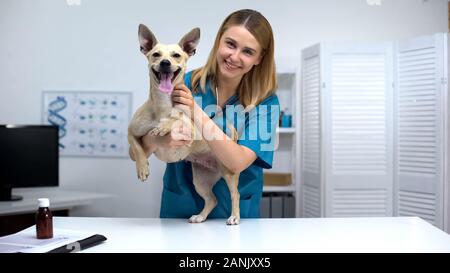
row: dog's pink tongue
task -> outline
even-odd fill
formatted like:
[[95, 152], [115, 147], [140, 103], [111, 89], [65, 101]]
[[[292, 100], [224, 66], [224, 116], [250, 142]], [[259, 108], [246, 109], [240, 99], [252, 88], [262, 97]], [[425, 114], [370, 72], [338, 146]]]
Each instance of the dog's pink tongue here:
[[171, 80], [173, 76], [173, 73], [162, 73], [161, 76], [161, 78], [159, 86], [160, 91], [167, 93], [169, 93], [173, 91], [173, 86]]

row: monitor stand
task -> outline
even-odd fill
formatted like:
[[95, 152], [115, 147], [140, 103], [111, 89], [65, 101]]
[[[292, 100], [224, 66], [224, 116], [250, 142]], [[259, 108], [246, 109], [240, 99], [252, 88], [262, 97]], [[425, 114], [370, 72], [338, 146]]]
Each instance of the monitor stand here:
[[0, 202], [3, 201], [18, 201], [23, 199], [23, 197], [21, 196], [16, 195], [12, 195], [12, 188], [8, 185], [4, 185], [0, 186]]

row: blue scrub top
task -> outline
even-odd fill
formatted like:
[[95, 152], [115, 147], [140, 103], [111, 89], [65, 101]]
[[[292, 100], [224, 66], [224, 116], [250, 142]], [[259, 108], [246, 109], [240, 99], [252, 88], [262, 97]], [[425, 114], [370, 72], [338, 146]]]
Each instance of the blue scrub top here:
[[[206, 92], [193, 93], [195, 101], [215, 122], [226, 133], [225, 119], [237, 129], [239, 135], [238, 144], [247, 147], [255, 152], [257, 159], [246, 169], [240, 174], [238, 188], [240, 195], [240, 212], [241, 218], [258, 218], [263, 188], [263, 168], [272, 169], [273, 152], [275, 147], [276, 129], [280, 113], [279, 99], [275, 94], [267, 98], [247, 113], [235, 110], [241, 108], [229, 107], [241, 104], [235, 94], [227, 102], [224, 109], [217, 111], [215, 96], [207, 82]], [[193, 215], [200, 213], [204, 205], [204, 201], [195, 190], [193, 183], [191, 162], [180, 161], [175, 163], [168, 163], [163, 178], [163, 188], [160, 215], [161, 218], [188, 218]], [[214, 186], [213, 191], [217, 198], [218, 203], [207, 218], [228, 218], [231, 214], [231, 197], [225, 181], [222, 177]], [[191, 78], [192, 72], [185, 74], [185, 85], [191, 90]]]

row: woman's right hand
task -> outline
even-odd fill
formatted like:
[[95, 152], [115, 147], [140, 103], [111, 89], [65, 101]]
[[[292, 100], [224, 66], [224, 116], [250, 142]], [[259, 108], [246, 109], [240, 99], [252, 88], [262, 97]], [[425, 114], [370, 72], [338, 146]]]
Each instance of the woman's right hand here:
[[[176, 127], [169, 133], [163, 136], [154, 136], [149, 133], [139, 139], [147, 158], [155, 151], [157, 147], [161, 147], [167, 149], [176, 149], [188, 144], [192, 143], [192, 138], [190, 129], [186, 127]], [[134, 161], [136, 160], [135, 155], [130, 147], [129, 152], [130, 158]]]
[[153, 136], [148, 133], [144, 136], [141, 139], [146, 156], [148, 157], [155, 151], [157, 147], [168, 149], [176, 149], [188, 144], [192, 143], [191, 136], [191, 131], [186, 127], [176, 127], [171, 132], [163, 136]]

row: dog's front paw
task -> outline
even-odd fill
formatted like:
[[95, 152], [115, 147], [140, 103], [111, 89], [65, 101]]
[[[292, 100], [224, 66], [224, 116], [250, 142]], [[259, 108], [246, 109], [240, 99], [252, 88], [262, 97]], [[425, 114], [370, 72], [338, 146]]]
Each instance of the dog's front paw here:
[[192, 139], [188, 141], [187, 140], [186, 145], [187, 147], [191, 147], [193, 142], [193, 139]]
[[206, 219], [201, 215], [193, 215], [189, 218], [188, 222], [189, 220], [189, 223], [200, 223], [205, 221]]
[[158, 127], [156, 127], [149, 131], [150, 135], [155, 136], [163, 136], [167, 134], [168, 132], [169, 134], [170, 129]]
[[226, 223], [228, 224], [226, 225], [237, 225], [241, 222], [240, 221], [239, 217], [235, 216], [233, 216], [233, 215], [229, 217]]
[[159, 128], [156, 127], [156, 128], [151, 129], [149, 132], [150, 135], [154, 136], [158, 136], [160, 131]]
[[136, 163], [136, 164], [138, 179], [142, 181], [143, 182], [148, 179], [149, 173], [149, 166], [148, 160], [146, 160], [141, 163]]
[[166, 128], [161, 128], [160, 131], [159, 135], [162, 136], [163, 136], [169, 133], [170, 131], [170, 129]]

